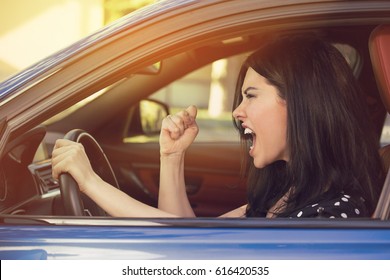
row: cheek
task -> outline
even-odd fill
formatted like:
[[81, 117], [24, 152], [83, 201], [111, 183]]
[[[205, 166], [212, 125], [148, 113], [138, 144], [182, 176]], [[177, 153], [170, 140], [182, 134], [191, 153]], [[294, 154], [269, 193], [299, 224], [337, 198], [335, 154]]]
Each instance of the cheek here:
[[259, 135], [257, 135], [257, 141], [261, 150], [259, 151], [264, 159], [268, 164], [274, 161], [279, 160], [288, 160], [287, 151], [286, 147], [287, 131], [287, 115], [285, 107], [281, 107], [276, 109], [265, 110], [258, 116], [259, 124], [258, 122]]
[[[265, 107], [261, 109], [263, 110], [259, 110], [255, 117], [259, 128], [262, 132], [267, 134], [271, 137], [273, 136], [277, 138], [278, 136], [286, 135], [287, 127], [287, 112], [286, 107], [278, 103], [271, 106]], [[283, 139], [285, 140], [285, 136]]]

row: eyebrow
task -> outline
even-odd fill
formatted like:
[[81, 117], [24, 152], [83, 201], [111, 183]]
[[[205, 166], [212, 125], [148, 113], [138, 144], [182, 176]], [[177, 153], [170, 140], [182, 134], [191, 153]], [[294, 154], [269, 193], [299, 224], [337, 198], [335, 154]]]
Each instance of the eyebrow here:
[[243, 91], [244, 96], [245, 95], [249, 94], [248, 93], [248, 91], [253, 90], [258, 90], [258, 88], [254, 87], [249, 87], [247, 88]]

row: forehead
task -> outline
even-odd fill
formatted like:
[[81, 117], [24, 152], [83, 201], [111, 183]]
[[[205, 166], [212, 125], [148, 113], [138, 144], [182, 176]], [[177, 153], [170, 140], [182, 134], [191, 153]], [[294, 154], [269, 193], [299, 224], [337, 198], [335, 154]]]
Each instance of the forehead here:
[[256, 72], [253, 68], [249, 67], [247, 71], [243, 82], [242, 89], [243, 91], [251, 87], [258, 88], [262, 88], [271, 86], [266, 78]]

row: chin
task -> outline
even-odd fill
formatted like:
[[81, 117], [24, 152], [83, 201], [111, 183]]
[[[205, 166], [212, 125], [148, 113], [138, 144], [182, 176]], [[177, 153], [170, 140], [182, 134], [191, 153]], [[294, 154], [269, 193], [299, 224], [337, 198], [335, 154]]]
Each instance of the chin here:
[[254, 166], [259, 169], [263, 168], [270, 164], [270, 163], [254, 159], [253, 162]]
[[258, 159], [257, 161], [254, 157], [253, 162], [254, 166], [259, 169], [261, 169], [268, 166], [269, 165], [276, 162], [280, 161], [287, 162], [287, 160], [283, 159], [278, 159], [269, 161], [263, 160]]

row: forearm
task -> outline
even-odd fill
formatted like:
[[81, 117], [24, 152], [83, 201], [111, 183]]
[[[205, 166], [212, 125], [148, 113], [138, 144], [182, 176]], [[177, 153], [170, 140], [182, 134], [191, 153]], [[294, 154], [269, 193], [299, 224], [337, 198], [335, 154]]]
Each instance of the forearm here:
[[114, 217], [175, 217], [172, 214], [165, 212], [153, 207], [143, 203], [129, 196], [120, 190], [110, 185], [97, 177], [94, 182], [85, 192], [86, 196], [87, 195], [101, 207], [105, 211], [110, 215]]
[[180, 154], [167, 156], [161, 156], [160, 177], [160, 183], [158, 203], [158, 208], [163, 211], [171, 213], [171, 214], [183, 217], [195, 217], [195, 215], [188, 199], [185, 186], [184, 171], [184, 153]]

